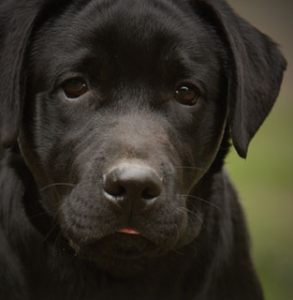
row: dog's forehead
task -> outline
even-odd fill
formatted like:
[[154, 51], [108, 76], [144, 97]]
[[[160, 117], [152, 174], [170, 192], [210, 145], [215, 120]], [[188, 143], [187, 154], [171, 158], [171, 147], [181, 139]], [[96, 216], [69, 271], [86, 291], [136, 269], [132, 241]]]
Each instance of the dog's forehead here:
[[182, 30], [190, 28], [189, 21], [195, 17], [190, 14], [191, 6], [180, 5], [172, 0], [167, 1], [163, 0], [141, 0], [107, 1], [95, 0], [86, 5], [81, 9], [74, 11], [75, 7], [72, 7], [73, 13], [71, 13], [72, 19], [71, 25], [77, 27], [82, 31], [95, 34], [98, 31], [113, 30], [117, 31], [121, 34], [123, 34], [123, 38], [136, 37], [137, 34], [142, 39], [147, 36], [149, 38], [150, 33], [158, 32], [171, 33], [178, 33], [178, 30]]
[[135, 1], [131, 0], [117, 1], [106, 1], [94, 0], [89, 3], [85, 2], [82, 7], [70, 6], [66, 12], [51, 20], [38, 34], [33, 53], [38, 53], [37, 57], [32, 57], [41, 71], [36, 72], [42, 74], [45, 67], [47, 73], [57, 75], [67, 69], [74, 68], [74, 64], [93, 67], [101, 70], [103, 63], [108, 68], [116, 62], [115, 68], [118, 74], [120, 65], [120, 70], [130, 70], [136, 68], [134, 73], [138, 71], [137, 67], [143, 66], [156, 71], [158, 67], [168, 61], [169, 65], [175, 66], [177, 61], [187, 61], [189, 66], [191, 61], [197, 61], [201, 64], [210, 63], [215, 60], [218, 39], [211, 29], [206, 26], [201, 19], [186, 3], [180, 1], [150, 0]]
[[[126, 40], [129, 44], [132, 41], [138, 42], [139, 41], [150, 44], [153, 42], [152, 38], [163, 35], [169, 38], [173, 36], [184, 38], [184, 33], [191, 30], [191, 20], [185, 12], [174, 5], [172, 1], [158, 1], [144, 0], [140, 1], [126, 0], [124, 1], [117, 1], [105, 8], [101, 8], [100, 1], [93, 1], [91, 6], [85, 7], [76, 18], [76, 26], [85, 32], [87, 32], [87, 36], [92, 37], [103, 34], [108, 39], [110, 35], [118, 40]], [[161, 2], [161, 6], [157, 4]], [[86, 24], [83, 20], [87, 20]]]
[[209, 34], [206, 33], [207, 28], [187, 4], [183, 5], [177, 4], [182, 1], [162, 1], [145, 0], [135, 1], [131, 0], [117, 1], [107, 1], [95, 0], [88, 3], [85, 1], [82, 7], [73, 5], [68, 7], [68, 11], [59, 14], [49, 21], [45, 29], [41, 30], [38, 36], [41, 39], [46, 39], [47, 43], [42, 43], [42, 45], [46, 44], [50, 51], [54, 48], [70, 52], [77, 46], [85, 48], [105, 44], [117, 49], [124, 44], [137, 47], [141, 46], [141, 50], [147, 50], [156, 45], [163, 46], [167, 44], [171, 47], [172, 41], [174, 45], [186, 42], [191, 47], [209, 44]]

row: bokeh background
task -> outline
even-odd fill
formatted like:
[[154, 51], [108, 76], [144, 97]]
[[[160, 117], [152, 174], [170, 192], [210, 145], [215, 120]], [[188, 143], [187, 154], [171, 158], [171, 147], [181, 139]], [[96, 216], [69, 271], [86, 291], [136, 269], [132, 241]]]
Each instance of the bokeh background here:
[[233, 9], [259, 29], [273, 38], [279, 45], [288, 62], [288, 66], [279, 98], [272, 112], [251, 143], [247, 160], [239, 159], [233, 149], [226, 161], [232, 178], [239, 192], [243, 206], [246, 212], [252, 239], [252, 251], [256, 266], [262, 282], [267, 300], [293, 300], [293, 0], [227, 0]]

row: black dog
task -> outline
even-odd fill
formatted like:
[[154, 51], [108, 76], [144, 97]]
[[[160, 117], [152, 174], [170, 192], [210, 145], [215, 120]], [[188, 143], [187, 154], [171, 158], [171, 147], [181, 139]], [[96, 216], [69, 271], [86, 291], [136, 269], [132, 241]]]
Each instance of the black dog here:
[[286, 62], [272, 41], [234, 13], [223, 0], [2, 0], [0, 7], [0, 42], [1, 160], [0, 183], [0, 300], [58, 299], [107, 300], [119, 299], [218, 300], [259, 300], [264, 298], [251, 261], [244, 217], [235, 192], [223, 168], [224, 158], [229, 148], [230, 134], [238, 154], [245, 158], [250, 141], [268, 114], [277, 96]]

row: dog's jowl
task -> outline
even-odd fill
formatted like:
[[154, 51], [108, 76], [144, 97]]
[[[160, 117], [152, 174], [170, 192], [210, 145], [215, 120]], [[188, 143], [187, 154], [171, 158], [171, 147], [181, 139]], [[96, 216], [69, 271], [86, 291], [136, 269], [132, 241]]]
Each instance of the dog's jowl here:
[[275, 43], [240, 17], [222, 0], [0, 0], [0, 126], [1, 148], [0, 191], [0, 300], [111, 300], [118, 299], [163, 300], [263, 300], [261, 288], [251, 260], [248, 237], [244, 217], [235, 191], [222, 165], [231, 143], [241, 157], [246, 157], [249, 143], [270, 111], [276, 99], [286, 64]]

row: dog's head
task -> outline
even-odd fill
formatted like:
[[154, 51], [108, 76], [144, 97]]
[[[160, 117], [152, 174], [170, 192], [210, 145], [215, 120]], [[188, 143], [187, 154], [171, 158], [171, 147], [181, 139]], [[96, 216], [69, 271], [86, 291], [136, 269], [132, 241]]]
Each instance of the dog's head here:
[[224, 1], [202, 0], [182, 1], [178, 0], [70, 1], [4, 1], [1, 7], [1, 69], [0, 73], [1, 125], [1, 141], [6, 148], [12, 146], [17, 140], [26, 163], [37, 184], [42, 206], [48, 215], [57, 220], [63, 235], [79, 256], [92, 259], [107, 269], [111, 262], [136, 260], [161, 254], [189, 243], [199, 235], [205, 218], [206, 203], [199, 198], [202, 179], [219, 169], [212, 166], [222, 164], [219, 152], [225, 136], [231, 131], [233, 143], [240, 156], [245, 157], [249, 143], [269, 112], [278, 94], [285, 62], [274, 43], [235, 14]]

